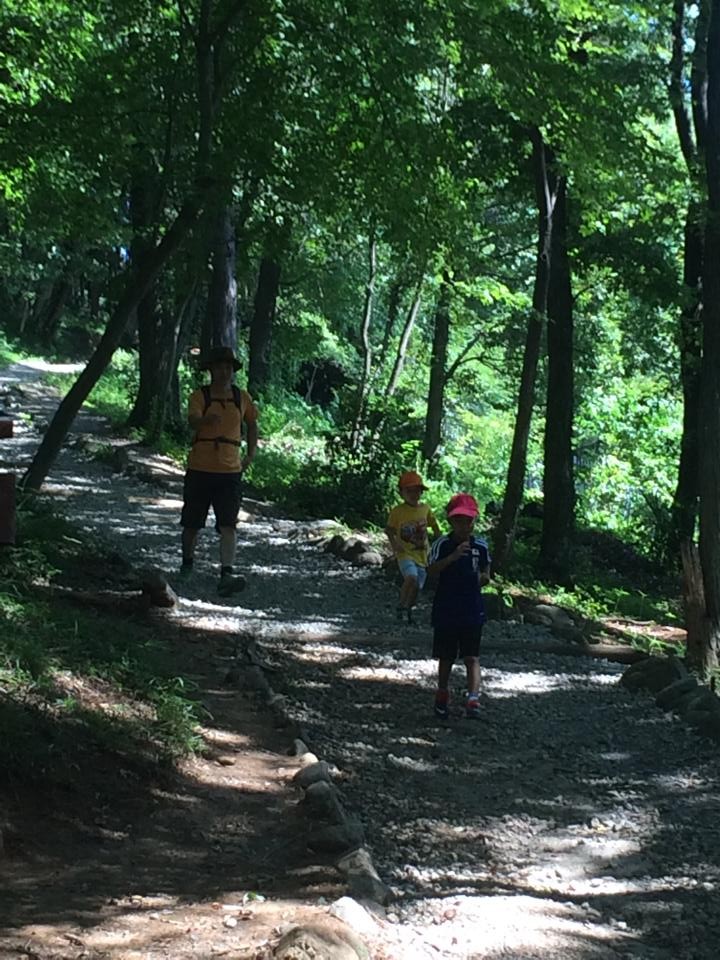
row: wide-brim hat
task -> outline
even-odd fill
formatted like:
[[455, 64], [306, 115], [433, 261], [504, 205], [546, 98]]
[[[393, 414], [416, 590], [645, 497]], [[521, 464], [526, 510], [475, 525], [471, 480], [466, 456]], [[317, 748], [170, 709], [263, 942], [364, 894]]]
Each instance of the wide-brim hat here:
[[209, 352], [200, 362], [199, 367], [200, 370], [209, 370], [212, 365], [216, 363], [227, 362], [231, 363], [234, 371], [239, 370], [241, 365], [239, 361], [230, 347], [214, 347]]

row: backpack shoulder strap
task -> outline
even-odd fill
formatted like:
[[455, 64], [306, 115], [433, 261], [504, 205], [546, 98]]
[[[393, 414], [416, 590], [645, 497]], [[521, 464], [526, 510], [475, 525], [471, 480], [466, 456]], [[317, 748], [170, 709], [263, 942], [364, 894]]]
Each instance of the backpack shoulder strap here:
[[243, 408], [242, 392], [238, 386], [233, 383], [232, 386], [232, 390], [233, 400], [236, 406], [242, 415]]
[[203, 385], [201, 389], [202, 389], [203, 398], [204, 402], [203, 411], [203, 417], [207, 412], [212, 402], [211, 397], [210, 385]]

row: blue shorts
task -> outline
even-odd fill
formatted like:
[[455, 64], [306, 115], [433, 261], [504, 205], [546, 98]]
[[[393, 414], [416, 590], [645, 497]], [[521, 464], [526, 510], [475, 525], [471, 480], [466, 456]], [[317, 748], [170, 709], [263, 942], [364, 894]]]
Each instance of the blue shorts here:
[[410, 559], [406, 559], [398, 560], [398, 566], [403, 577], [412, 577], [418, 580], [418, 589], [422, 590], [427, 577], [427, 572], [426, 567], [421, 565]]

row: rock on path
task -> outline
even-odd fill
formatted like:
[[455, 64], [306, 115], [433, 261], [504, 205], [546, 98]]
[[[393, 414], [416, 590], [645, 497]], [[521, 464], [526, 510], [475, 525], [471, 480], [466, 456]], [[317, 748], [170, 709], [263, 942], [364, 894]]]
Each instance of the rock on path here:
[[[387, 911], [401, 942], [426, 944], [428, 957], [605, 960], [623, 957], [653, 960], [717, 960], [720, 919], [716, 906], [720, 876], [720, 797], [717, 747], [655, 708], [649, 696], [632, 696], [619, 686], [620, 665], [534, 653], [533, 643], [548, 637], [543, 628], [503, 623], [488, 624], [487, 635], [499, 648], [482, 656], [485, 698], [481, 722], [466, 721], [460, 712], [461, 670], [456, 668], [455, 713], [447, 724], [438, 724], [431, 715], [434, 664], [429, 658], [428, 600], [421, 609], [421, 626], [409, 627], [392, 624], [395, 591], [377, 572], [351, 567], [298, 537], [293, 521], [254, 516], [240, 528], [239, 563], [250, 581], [237, 606], [214, 596], [216, 539], [209, 531], [201, 539], [197, 572], [172, 615], [212, 630], [232, 631], [257, 641], [263, 659], [276, 668], [271, 680], [310, 735], [312, 750], [339, 769], [336, 781], [346, 810], [363, 821], [376, 866], [397, 897]], [[87, 458], [72, 437], [48, 480], [47, 493], [82, 526], [100, 532], [133, 561], [157, 564], [170, 572], [177, 567], [181, 472], [156, 457], [157, 483], [141, 483]], [[53, 401], [27, 377], [25, 402], [39, 420], [50, 417]], [[26, 462], [38, 437], [22, 424], [13, 450], [4, 449], [4, 461]], [[77, 430], [98, 430], [97, 421], [78, 421]]]

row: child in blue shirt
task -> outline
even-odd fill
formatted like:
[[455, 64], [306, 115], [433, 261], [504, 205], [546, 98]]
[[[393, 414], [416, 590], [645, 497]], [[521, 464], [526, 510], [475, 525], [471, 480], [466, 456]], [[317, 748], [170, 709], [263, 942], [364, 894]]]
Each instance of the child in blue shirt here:
[[489, 582], [491, 559], [486, 541], [473, 535], [473, 526], [479, 511], [475, 498], [466, 492], [453, 495], [445, 510], [452, 531], [433, 542], [427, 572], [437, 583], [432, 611], [433, 639], [433, 657], [438, 659], [438, 687], [435, 698], [435, 714], [445, 720], [449, 715], [449, 680], [453, 664], [458, 657], [462, 658], [466, 666], [468, 694], [465, 709], [466, 717], [475, 719], [480, 716], [479, 697], [480, 676], [479, 655], [482, 627], [485, 617], [481, 588]]

